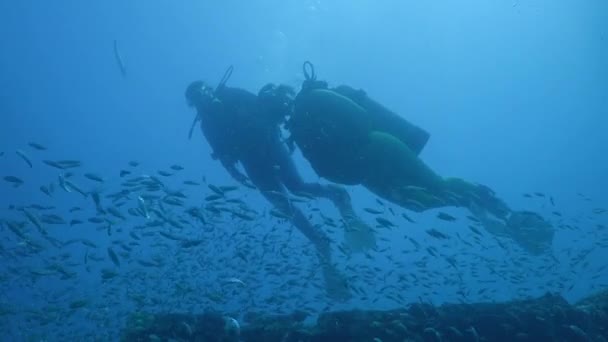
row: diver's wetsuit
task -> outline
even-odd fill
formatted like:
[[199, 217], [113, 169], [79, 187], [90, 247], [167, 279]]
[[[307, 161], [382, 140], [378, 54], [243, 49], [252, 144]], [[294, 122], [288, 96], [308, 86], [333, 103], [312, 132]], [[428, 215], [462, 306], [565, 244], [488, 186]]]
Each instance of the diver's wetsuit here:
[[[318, 175], [335, 183], [349, 185], [361, 185], [380, 197], [408, 209], [420, 211], [448, 206], [467, 207], [493, 234], [511, 237], [533, 254], [538, 254], [548, 247], [553, 237], [552, 226], [539, 215], [529, 212], [513, 211], [487, 187], [455, 178], [445, 178], [438, 175], [417, 156], [428, 140], [428, 134], [366, 96], [364, 92], [345, 86], [329, 89], [326, 82], [316, 80], [314, 73], [306, 74], [306, 62], [304, 69], [306, 80], [295, 99], [294, 108], [289, 124], [292, 140], [300, 149]], [[520, 222], [528, 223], [534, 232], [535, 241], [527, 241], [532, 234], [524, 234]]]
[[348, 192], [336, 186], [326, 186], [316, 183], [307, 183], [302, 180], [281, 137], [279, 122], [273, 122], [272, 118], [258, 105], [257, 96], [243, 89], [228, 87], [223, 87], [215, 92], [217, 100], [210, 110], [199, 110], [202, 131], [212, 148], [214, 158], [219, 159], [231, 175], [239, 182], [245, 182], [247, 178], [236, 169], [235, 164], [240, 161], [250, 180], [273, 205], [290, 217], [293, 224], [315, 245], [323, 261], [327, 263], [331, 262], [329, 240], [323, 232], [311, 224], [300, 210], [292, 205], [287, 195], [286, 189], [295, 194], [302, 193], [317, 197], [324, 197], [333, 201], [342, 214], [352, 212]]

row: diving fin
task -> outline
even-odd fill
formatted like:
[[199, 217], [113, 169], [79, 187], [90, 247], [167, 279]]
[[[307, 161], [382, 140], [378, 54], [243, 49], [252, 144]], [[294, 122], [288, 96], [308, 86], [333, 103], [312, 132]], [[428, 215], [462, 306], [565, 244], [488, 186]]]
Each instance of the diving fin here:
[[359, 219], [357, 218], [350, 218], [346, 223], [344, 234], [344, 238], [347, 245], [351, 251], [356, 252], [364, 252], [368, 250], [376, 247], [376, 238], [373, 229], [368, 225]]
[[326, 292], [329, 297], [334, 300], [341, 301], [346, 301], [351, 298], [352, 298], [352, 294], [348, 286], [348, 283], [344, 275], [339, 272], [333, 265], [328, 264], [324, 264], [322, 267], [322, 274], [325, 282], [325, 286]]

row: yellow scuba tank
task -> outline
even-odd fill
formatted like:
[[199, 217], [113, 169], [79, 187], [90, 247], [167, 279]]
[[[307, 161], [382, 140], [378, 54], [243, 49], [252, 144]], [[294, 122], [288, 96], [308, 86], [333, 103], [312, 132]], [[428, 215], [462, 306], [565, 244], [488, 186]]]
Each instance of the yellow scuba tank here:
[[429, 134], [371, 99], [365, 93], [346, 86], [342, 86], [328, 90], [327, 83], [316, 79], [314, 68], [310, 62], [305, 62], [303, 68], [306, 79], [294, 103], [294, 111], [288, 126], [292, 134], [292, 139], [300, 149], [318, 175], [334, 182], [351, 185], [360, 184], [367, 178], [370, 166], [363, 150], [367, 152], [371, 132], [383, 132], [393, 136], [404, 144], [418, 156], [429, 138]]
[[418, 156], [430, 138], [430, 134], [424, 130], [408, 121], [404, 118], [388, 109], [379, 103], [370, 98], [363, 90], [357, 90], [351, 87], [344, 85], [340, 85], [332, 90], [347, 97], [365, 109], [369, 114], [371, 122], [371, 128], [373, 131], [384, 132], [392, 135], [399, 139], [413, 151]]

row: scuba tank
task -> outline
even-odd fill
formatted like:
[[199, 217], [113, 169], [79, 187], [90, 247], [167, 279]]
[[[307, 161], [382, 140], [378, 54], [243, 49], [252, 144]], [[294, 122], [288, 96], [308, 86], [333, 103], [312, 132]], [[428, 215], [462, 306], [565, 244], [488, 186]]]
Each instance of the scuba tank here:
[[396, 137], [418, 155], [424, 148], [430, 137], [429, 133], [409, 122], [399, 115], [391, 111], [379, 103], [370, 98], [363, 90], [357, 90], [351, 87], [344, 85], [340, 85], [332, 90], [347, 97], [365, 109], [368, 113], [372, 114], [372, 125], [374, 131], [379, 131], [390, 134]]
[[368, 158], [364, 158], [364, 152], [370, 141], [370, 133], [375, 131], [393, 135], [418, 155], [429, 139], [429, 134], [373, 100], [362, 91], [346, 86], [329, 89], [326, 82], [317, 80], [313, 65], [309, 62], [305, 62], [303, 68], [305, 79], [301, 90], [295, 98], [294, 111], [287, 127], [292, 133], [291, 139], [295, 142], [318, 175], [334, 182], [353, 185], [362, 183], [369, 172]]

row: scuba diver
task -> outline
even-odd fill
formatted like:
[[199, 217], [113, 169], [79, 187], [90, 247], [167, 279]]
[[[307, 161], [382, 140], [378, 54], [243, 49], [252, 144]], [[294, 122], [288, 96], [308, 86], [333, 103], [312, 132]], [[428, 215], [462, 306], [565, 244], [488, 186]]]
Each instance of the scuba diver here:
[[[192, 82], [187, 88], [185, 94], [188, 105], [196, 109], [197, 114], [190, 130], [190, 138], [198, 120], [204, 135], [213, 150], [212, 158], [219, 161], [232, 177], [241, 184], [250, 188], [257, 188], [261, 193], [276, 209], [289, 218], [293, 225], [307, 237], [317, 250], [327, 291], [330, 296], [339, 299], [349, 298], [349, 290], [344, 278], [339, 273], [332, 263], [330, 241], [324, 232], [309, 222], [305, 216], [291, 201], [286, 190], [296, 195], [327, 198], [336, 206], [346, 226], [357, 228], [368, 227], [358, 219], [352, 207], [349, 194], [343, 187], [331, 184], [307, 183], [303, 181], [292, 160], [288, 149], [281, 137], [280, 124], [284, 121], [295, 92], [291, 88], [284, 86], [277, 87], [271, 84], [262, 88], [258, 96], [243, 89], [226, 86], [226, 82], [231, 75], [233, 68], [229, 67], [218, 86], [214, 89], [201, 81]], [[237, 163], [241, 164], [247, 176], [237, 169]]]
[[553, 227], [538, 214], [527, 211], [513, 211], [486, 186], [468, 182], [458, 178], [445, 178], [438, 175], [418, 157], [430, 137], [428, 133], [368, 97], [365, 92], [344, 85], [329, 89], [327, 82], [317, 80], [313, 65], [305, 61], [303, 68], [305, 79], [301, 90], [295, 98], [292, 112], [286, 127], [290, 132], [289, 144], [292, 150], [297, 146], [319, 176], [335, 183], [346, 185], [361, 185], [380, 197], [404, 208], [418, 212], [441, 207], [452, 206], [467, 208], [484, 226], [492, 234], [511, 238], [524, 249], [535, 255], [544, 253], [551, 244], [554, 232]]

